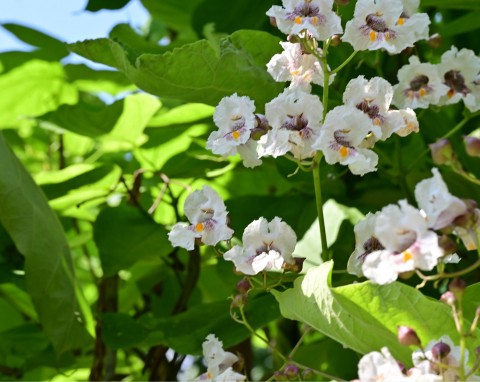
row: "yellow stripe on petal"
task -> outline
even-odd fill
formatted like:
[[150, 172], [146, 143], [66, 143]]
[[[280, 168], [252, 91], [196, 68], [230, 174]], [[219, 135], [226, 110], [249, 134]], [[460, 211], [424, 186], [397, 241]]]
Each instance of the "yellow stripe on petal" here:
[[426, 92], [427, 91], [423, 88], [421, 88], [418, 93], [420, 97], [421, 97], [425, 96]]
[[372, 42], [376, 40], [377, 38], [377, 32], [376, 32], [372, 30], [371, 32], [370, 30], [369, 37], [370, 41], [372, 41]]
[[299, 16], [297, 16], [294, 21], [296, 24], [301, 24], [302, 22], [302, 18]]
[[316, 25], [318, 22], [318, 17], [316, 16], [315, 15], [312, 19], [311, 23], [314, 25]]
[[397, 25], [403, 25], [405, 22], [405, 18], [399, 18], [397, 21]]
[[349, 151], [348, 147], [342, 146], [340, 150], [339, 151], [340, 154], [342, 158], [345, 158], [347, 155], [348, 157]]
[[232, 137], [236, 140], [238, 140], [240, 136], [240, 133], [237, 131], [233, 131], [232, 133]]
[[204, 226], [203, 223], [197, 223], [195, 226], [195, 231], [199, 232], [203, 231]]

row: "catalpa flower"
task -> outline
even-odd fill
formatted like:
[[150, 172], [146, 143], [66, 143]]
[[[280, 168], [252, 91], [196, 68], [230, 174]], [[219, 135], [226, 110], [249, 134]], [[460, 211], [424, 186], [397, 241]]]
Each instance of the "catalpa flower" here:
[[323, 106], [318, 96], [306, 93], [298, 89], [287, 89], [265, 106], [266, 113], [266, 117], [270, 123], [271, 129], [268, 133], [260, 138], [258, 150], [261, 157], [268, 155], [275, 157], [291, 152], [296, 159], [303, 159], [311, 157], [315, 154], [315, 150], [312, 146], [320, 131], [323, 112]]
[[415, 195], [419, 208], [425, 212], [429, 228], [436, 230], [444, 228], [452, 224], [455, 218], [466, 213], [467, 209], [465, 202], [449, 193], [447, 186], [443, 180], [437, 168], [432, 168], [433, 178], [424, 179], [415, 186]]
[[377, 154], [372, 151], [361, 146], [365, 138], [371, 130], [371, 122], [367, 115], [355, 108], [347, 106], [338, 106], [329, 112], [326, 117], [318, 138], [312, 146], [313, 149], [318, 149], [322, 151], [325, 157], [326, 162], [330, 164], [339, 163], [343, 165], [347, 165], [352, 173], [358, 175], [363, 175], [369, 172], [375, 171], [378, 160]]
[[305, 31], [319, 41], [326, 40], [331, 36], [335, 34], [341, 34], [343, 31], [340, 18], [332, 9], [333, 5], [333, 0], [282, 0], [283, 6], [272, 6], [267, 12], [268, 16], [275, 18], [277, 26], [280, 31], [288, 35], [298, 35]]
[[365, 276], [378, 284], [385, 284], [395, 281], [400, 273], [411, 271], [415, 269], [432, 270], [444, 255], [443, 249], [439, 245], [437, 234], [429, 229], [427, 221], [419, 210], [408, 204], [405, 200], [401, 200], [398, 205], [389, 205], [385, 207], [376, 215], [374, 228], [372, 236], [378, 240], [377, 249], [369, 253], [363, 258], [362, 271]]
[[349, 81], [343, 96], [343, 101], [345, 105], [352, 106], [365, 113], [369, 118], [371, 122], [370, 132], [374, 135], [376, 139], [386, 140], [390, 135], [404, 125], [403, 119], [398, 113], [394, 113], [389, 110], [393, 95], [393, 88], [389, 82], [380, 77], [375, 77], [369, 80], [365, 79], [363, 75]]
[[449, 88], [443, 84], [439, 74], [437, 66], [427, 63], [420, 63], [419, 59], [415, 56], [411, 56], [409, 60], [409, 64], [404, 66], [399, 70], [397, 75], [399, 82], [394, 88], [394, 104], [400, 108], [405, 108], [409, 107], [413, 109], [418, 108], [428, 108], [430, 104], [438, 104], [440, 97], [448, 92]]
[[396, 130], [394, 131], [399, 137], [404, 137], [408, 135], [413, 132], [419, 132], [419, 123], [416, 115], [414, 111], [409, 108], [405, 109], [397, 110], [393, 110], [389, 111], [389, 114], [394, 114], [398, 113], [403, 120], [404, 124], [400, 126], [396, 126]]
[[428, 35], [428, 26], [430, 22], [427, 15], [417, 14], [408, 17], [405, 12], [404, 5], [401, 0], [358, 0], [355, 7], [354, 18], [347, 22], [344, 34], [342, 40], [351, 44], [355, 50], [371, 50], [384, 49], [393, 54], [399, 53], [406, 48], [413, 46], [416, 41]]
[[256, 142], [250, 139], [252, 130], [256, 128], [258, 124], [255, 114], [255, 106], [253, 101], [249, 98], [245, 96], [238, 96], [236, 93], [231, 96], [223, 98], [215, 109], [213, 119], [219, 130], [212, 132], [209, 137], [206, 144], [206, 148], [210, 150], [215, 154], [225, 156], [240, 154], [246, 167], [253, 167], [261, 164], [256, 151]]
[[[301, 44], [297, 43], [284, 42], [280, 42], [284, 50], [281, 54], [275, 54], [267, 65], [267, 70], [274, 79], [279, 82], [290, 81], [290, 88], [298, 88], [310, 93], [312, 83], [322, 86], [324, 85], [324, 74], [320, 63], [314, 55], [303, 51]], [[335, 75], [331, 75], [329, 84], [331, 84]], [[322, 52], [319, 48], [317, 53], [321, 54]]]
[[196, 380], [199, 381], [213, 381], [217, 382], [224, 381], [235, 382], [244, 381], [246, 377], [234, 371], [231, 366], [238, 361], [238, 357], [232, 353], [224, 351], [222, 342], [217, 339], [214, 334], [209, 334], [202, 345], [204, 358], [207, 364], [207, 372], [199, 376]]
[[360, 382], [391, 381], [405, 381], [405, 376], [402, 372], [397, 361], [393, 357], [387, 347], [382, 347], [381, 352], [373, 351], [363, 356], [358, 363], [358, 374]]
[[234, 231], [227, 226], [227, 217], [228, 213], [223, 201], [217, 193], [210, 187], [204, 186], [202, 190], [196, 190], [185, 199], [184, 212], [190, 223], [176, 223], [168, 235], [170, 241], [174, 247], [180, 247], [193, 251], [196, 238], [200, 238], [203, 243], [207, 245], [214, 245], [223, 240], [227, 240], [231, 238]]
[[265, 218], [261, 218], [252, 222], [245, 228], [242, 239], [243, 241], [243, 247], [239, 246], [235, 246], [224, 254], [224, 259], [234, 262], [237, 271], [247, 275], [254, 275], [262, 271], [275, 270], [281, 270], [285, 263], [294, 264], [295, 262], [292, 256], [296, 243], [296, 235], [292, 228], [278, 217], [276, 217], [269, 223]]
[[465, 48], [459, 51], [456, 47], [452, 46], [450, 50], [444, 53], [441, 58], [441, 62], [438, 66], [439, 73], [444, 83], [449, 89], [445, 95], [440, 100], [440, 105], [448, 104], [452, 104], [463, 100], [464, 104], [470, 111], [474, 112], [480, 109], [480, 85], [478, 78], [480, 71], [480, 57], [476, 56], [473, 51]]

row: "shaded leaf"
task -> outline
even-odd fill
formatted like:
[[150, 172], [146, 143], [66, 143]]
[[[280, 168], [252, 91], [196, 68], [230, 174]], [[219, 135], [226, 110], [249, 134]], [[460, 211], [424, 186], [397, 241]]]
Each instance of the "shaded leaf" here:
[[115, 1], [109, 0], [89, 0], [85, 10], [93, 12], [95, 12], [103, 9], [114, 10], [120, 9], [124, 7], [130, 0], [113, 0]]
[[106, 276], [113, 275], [122, 269], [127, 269], [139, 260], [151, 258], [159, 258], [166, 255], [172, 251], [172, 247], [167, 238], [167, 232], [164, 227], [156, 223], [144, 215], [136, 207], [122, 205], [115, 208], [109, 208], [102, 210], [94, 224], [94, 239], [98, 248], [103, 270]]
[[102, 336], [107, 346], [115, 349], [132, 347], [142, 342], [148, 336], [148, 330], [143, 326], [135, 321], [132, 317], [127, 314], [121, 313], [104, 313], [101, 318], [103, 331], [102, 332]]
[[81, 309], [78, 299], [70, 254], [67, 241], [62, 228], [57, 218], [49, 207], [45, 197], [12, 153], [0, 134], [0, 170], [3, 175], [0, 179], [0, 221], [7, 231], [18, 249], [26, 257], [25, 268], [25, 274], [27, 290], [30, 294], [45, 332], [51, 341], [58, 353], [81, 346], [89, 339], [85, 327], [85, 314], [90, 313]]

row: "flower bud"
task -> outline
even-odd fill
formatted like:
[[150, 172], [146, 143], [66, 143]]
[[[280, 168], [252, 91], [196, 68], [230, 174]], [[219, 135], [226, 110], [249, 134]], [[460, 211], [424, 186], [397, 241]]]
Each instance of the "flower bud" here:
[[279, 371], [275, 371], [273, 375], [274, 378], [272, 379], [275, 381], [287, 381], [288, 379], [288, 378], [283, 372]]
[[301, 43], [302, 40], [301, 39], [298, 35], [294, 34], [292, 34], [287, 36], [287, 41], [291, 43]]
[[295, 365], [289, 364], [291, 365], [286, 365], [283, 371], [284, 374], [291, 380], [298, 379], [299, 372], [299, 368]]
[[235, 295], [231, 303], [231, 308], [239, 308], [244, 306], [246, 302], [247, 298], [248, 297], [244, 294], [239, 294]]
[[475, 137], [471, 136], [464, 136], [464, 139], [465, 149], [468, 155], [474, 157], [480, 157], [480, 138]]
[[397, 337], [400, 344], [405, 346], [409, 346], [413, 345], [417, 346], [421, 346], [421, 342], [418, 336], [415, 331], [411, 328], [406, 326], [397, 326]]
[[439, 246], [443, 249], [444, 253], [444, 256], [447, 256], [457, 252], [457, 248], [456, 244], [449, 236], [445, 235], [441, 235], [443, 236], [440, 236], [438, 242]]
[[451, 144], [447, 139], [441, 139], [429, 145], [432, 154], [432, 158], [435, 164], [440, 165], [451, 165], [457, 162], [456, 157]]
[[306, 258], [302, 257], [295, 257], [294, 260], [294, 264], [285, 263], [283, 264], [283, 268], [284, 270], [296, 273], [298, 273], [302, 270], [303, 266], [303, 264]]
[[447, 291], [441, 295], [440, 300], [448, 305], [452, 306], [455, 305], [456, 301], [456, 298], [453, 292], [449, 291]]
[[277, 22], [275, 17], [271, 16], [269, 18], [270, 23], [273, 27], [277, 27]]
[[459, 278], [454, 278], [449, 284], [449, 291], [453, 292], [456, 297], [460, 297], [463, 293], [467, 285], [465, 281]]
[[236, 285], [236, 287], [237, 291], [241, 294], [245, 294], [247, 292], [251, 289], [251, 285], [247, 278], [243, 278], [243, 279], [239, 281]]
[[338, 35], [336, 34], [332, 36], [330, 40], [330, 46], [336, 47], [337, 46], [342, 42], [341, 37]]
[[466, 229], [470, 229], [475, 226], [478, 222], [478, 217], [476, 212], [477, 204], [474, 200], [466, 199], [462, 201], [464, 201], [467, 207], [467, 211], [466, 213], [455, 218], [453, 222], [454, 226], [461, 227]]
[[311, 369], [305, 369], [302, 374], [303, 378], [303, 380], [309, 381], [310, 380], [315, 380], [316, 378], [316, 376], [313, 370]]
[[433, 48], [435, 49], [440, 47], [442, 45], [443, 41], [442, 37], [437, 33], [436, 33], [432, 35], [431, 35], [428, 40], [428, 44]]
[[440, 361], [446, 357], [447, 356], [448, 356], [451, 350], [450, 346], [448, 344], [441, 342], [439, 342], [432, 347], [431, 352], [432, 356], [435, 361]]

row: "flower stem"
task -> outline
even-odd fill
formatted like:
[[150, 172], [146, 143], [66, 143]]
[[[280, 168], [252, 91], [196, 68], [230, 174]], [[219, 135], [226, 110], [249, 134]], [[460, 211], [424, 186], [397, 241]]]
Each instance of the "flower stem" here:
[[359, 51], [354, 51], [345, 61], [336, 68], [328, 73], [331, 75], [337, 73], [342, 69], [355, 57], [358, 52]]
[[319, 222], [319, 226], [321, 243], [322, 250], [321, 254], [321, 258], [323, 261], [327, 261], [331, 259], [330, 253], [327, 249], [327, 243], [325, 225], [324, 217], [323, 212], [323, 205], [321, 189], [320, 168], [320, 163], [322, 156], [321, 152], [318, 152], [314, 158], [313, 163], [313, 176], [315, 193], [316, 201], [317, 213]]

